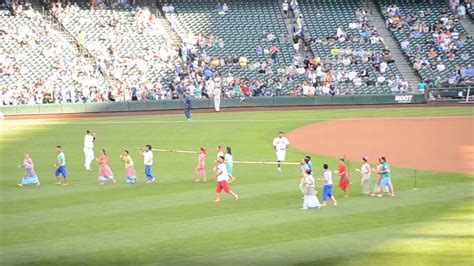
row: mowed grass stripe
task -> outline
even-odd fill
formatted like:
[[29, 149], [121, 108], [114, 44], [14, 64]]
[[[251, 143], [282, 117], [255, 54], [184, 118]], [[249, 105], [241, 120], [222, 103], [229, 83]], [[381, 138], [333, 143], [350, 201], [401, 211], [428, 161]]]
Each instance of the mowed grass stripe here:
[[[283, 119], [285, 118], [267, 119], [241, 119], [211, 120], [204, 119], [194, 119], [192, 122], [180, 120], [170, 120], [166, 121], [154, 120], [146, 120], [110, 121], [89, 121], [75, 122], [71, 121], [57, 122], [52, 121], [44, 122], [43, 125], [57, 125], [61, 124], [68, 125], [68, 124], [75, 125], [89, 125], [93, 126], [98, 124], [103, 125], [108, 125], [110, 126], [124, 124], [141, 124], [145, 123], [150, 124], [198, 124], [243, 123], [266, 123], [289, 122], [323, 122], [328, 120], [328, 118], [291, 118]], [[408, 120], [419, 120], [430, 116], [423, 115], [406, 117], [401, 115], [388, 115], [386, 116], [379, 116], [375, 117], [365, 116], [354, 117], [349, 119], [363, 119], [368, 118], [378, 120], [385, 120], [393, 118]], [[443, 115], [444, 119], [471, 117], [466, 115], [462, 116], [453, 116]], [[348, 119], [342, 116], [334, 118], [336, 119]]]
[[[190, 191], [195, 190], [199, 187], [215, 188], [215, 180], [210, 179], [213, 175], [212, 167], [209, 167], [207, 172], [209, 181], [206, 183], [203, 182], [199, 183], [193, 182], [194, 176], [193, 169], [189, 169], [178, 171], [176, 175], [164, 174], [162, 172], [169, 173], [168, 170], [156, 169], [163, 166], [155, 166], [154, 173], [157, 179], [156, 183], [150, 185], [145, 183], [146, 178], [140, 175], [136, 185], [125, 184], [125, 178], [120, 175], [116, 177], [118, 184], [114, 185], [109, 182], [103, 186], [98, 186], [97, 177], [95, 173], [86, 177], [74, 178], [68, 187], [53, 185], [51, 177], [43, 179], [42, 187], [31, 186], [19, 188], [14, 184], [10, 184], [1, 195], [0, 208], [4, 210], [4, 213], [28, 211], [36, 209], [31, 205], [32, 201], [41, 200], [45, 203], [52, 202], [51, 206], [57, 206], [61, 205], [60, 199], [68, 198], [68, 202], [76, 204], [83, 204], [94, 198], [98, 194], [113, 199], [114, 196], [119, 198], [121, 193], [128, 193], [141, 192], [141, 196], [158, 195], [166, 195], [186, 190]], [[238, 186], [244, 184], [257, 184], [267, 182], [261, 179], [262, 178], [275, 180], [271, 183], [277, 183], [284, 179], [295, 184], [295, 177], [300, 173], [296, 167], [288, 169], [289, 174], [277, 175], [275, 166], [268, 166], [260, 167], [260, 171], [255, 175], [257, 167], [253, 166], [240, 166], [235, 166], [238, 180], [235, 184]], [[12, 203], [16, 203], [16, 207], [11, 209], [7, 209]], [[167, 160], [158, 164], [168, 164]], [[76, 202], [73, 200], [78, 197], [81, 199]], [[194, 162], [194, 157], [188, 160]]]
[[[131, 186], [123, 183], [123, 177], [117, 177], [118, 182], [122, 182], [116, 185], [108, 184], [104, 186], [97, 186], [96, 174], [91, 174], [87, 177], [75, 178], [69, 187], [56, 186], [46, 182], [40, 187], [33, 186], [20, 188], [11, 184], [9, 188], [5, 188], [0, 197], [0, 219], [5, 214], [9, 215], [24, 212], [31, 212], [61, 208], [68, 208], [72, 205], [78, 206], [86, 204], [101, 203], [105, 198], [109, 201], [120, 200], [125, 197], [134, 200], [138, 197], [145, 197], [166, 196], [174, 194], [178, 191], [192, 191], [200, 190], [204, 187], [209, 191], [213, 191], [216, 181], [210, 180], [206, 183], [198, 183], [192, 182], [193, 177], [191, 171], [187, 170], [176, 176], [172, 175], [163, 175], [169, 171], [158, 169], [157, 174], [158, 183], [151, 185], [145, 184], [142, 176], [139, 184]], [[275, 175], [275, 167], [271, 165], [256, 166], [248, 165], [235, 165], [238, 181], [232, 185], [238, 190], [241, 186], [253, 185], [258, 187], [279, 184], [296, 189], [298, 172], [296, 167], [287, 167], [283, 174]], [[455, 178], [445, 179], [446, 174], [427, 171], [417, 171], [417, 186], [423, 187], [437, 186], [443, 184], [450, 184], [454, 182], [472, 182], [472, 175], [458, 174]], [[397, 190], [410, 188], [414, 186], [415, 173], [413, 169], [393, 168], [392, 171], [394, 175]], [[319, 166], [325, 163], [336, 165], [336, 159], [322, 156], [314, 156], [313, 165]], [[360, 174], [352, 170], [360, 165], [350, 161], [352, 172], [353, 188], [355, 193], [359, 189], [358, 180]], [[167, 164], [170, 162], [160, 162], [160, 164]], [[207, 175], [212, 173], [210, 168]], [[316, 176], [321, 175], [317, 172]]]
[[[59, 187], [55, 186], [51, 177], [41, 178], [43, 184], [40, 188], [34, 186], [19, 188], [7, 180], [0, 181], [4, 186], [0, 198], [0, 210], [5, 214], [40, 210], [31, 204], [45, 200], [51, 202], [47, 209], [59, 207], [61, 204], [66, 205], [86, 204], [98, 194], [111, 199], [123, 193], [127, 196], [144, 196], [167, 195], [171, 193], [176, 193], [176, 189], [183, 190], [182, 185], [184, 181], [187, 185], [184, 189], [192, 191], [201, 186], [212, 188], [215, 184], [211, 179], [207, 184], [192, 184], [193, 174], [190, 169], [181, 172], [178, 176], [166, 174], [167, 170], [157, 169], [158, 184], [150, 186], [144, 183], [144, 177], [140, 176], [138, 185], [126, 185], [123, 176], [117, 175], [118, 185], [113, 186], [109, 184], [102, 187], [97, 186], [96, 173], [89, 173], [87, 177], [75, 178], [71, 182], [71, 187]], [[288, 184], [295, 184], [295, 178], [299, 173], [296, 167], [286, 168], [283, 175], [278, 175], [275, 179], [275, 166], [271, 165], [254, 166], [250, 165], [235, 165], [235, 169], [239, 180], [234, 184], [238, 187], [244, 184], [268, 184], [267, 180], [272, 179], [271, 183], [275, 183], [280, 179], [288, 180]], [[429, 171], [417, 171], [418, 187], [436, 186], [442, 184], [450, 184], [454, 182], [472, 182], [472, 175], [462, 174], [457, 174], [455, 178], [446, 179], [446, 174]], [[415, 173], [413, 169], [406, 169], [393, 167], [393, 172], [397, 189], [414, 185]], [[316, 167], [326, 163], [336, 165], [337, 159], [316, 155], [313, 159], [313, 163]], [[359, 167], [359, 163], [349, 162], [353, 180], [358, 180], [359, 173], [354, 171], [355, 167]], [[208, 167], [208, 175], [212, 174], [212, 167]], [[290, 149], [291, 153], [304, 154]], [[63, 204], [62, 201], [65, 197], [69, 200]], [[249, 160], [258, 160], [258, 158], [249, 158]], [[161, 160], [156, 168], [161, 167]], [[14, 208], [10, 208], [14, 202]], [[354, 183], [354, 187], [359, 186]], [[73, 201], [77, 197], [77, 202]], [[317, 172], [316, 176], [321, 174]]]
[[[185, 205], [190, 202], [197, 203], [205, 203], [213, 201], [215, 182], [211, 181], [204, 183], [193, 183], [186, 181], [188, 183], [186, 191], [181, 192], [182, 183], [174, 185], [167, 184], [147, 185], [140, 187], [130, 187], [130, 185], [87, 188], [83, 187], [75, 188], [57, 189], [60, 195], [50, 196], [46, 199], [37, 199], [33, 204], [30, 198], [21, 201], [17, 200], [13, 206], [11, 202], [0, 204], [2, 227], [4, 231], [27, 225], [53, 222], [68, 221], [83, 217], [86, 212], [88, 216], [101, 216], [132, 211], [141, 211]], [[255, 179], [240, 180], [232, 184], [235, 191], [240, 194], [242, 198], [253, 197], [264, 195], [273, 200], [272, 194], [284, 192], [298, 192], [294, 178], [283, 177], [283, 180], [275, 180], [269, 183], [260, 179]], [[412, 190], [410, 171], [399, 171], [406, 176], [397, 175], [397, 191]], [[420, 178], [420, 183], [425, 185], [425, 187], [452, 184], [439, 178], [437, 182], [427, 183]], [[66, 195], [68, 199], [64, 204], [57, 203]], [[354, 185], [353, 197], [358, 194], [358, 186]], [[340, 192], [335, 188], [336, 195]], [[42, 203], [37, 207], [35, 203]], [[462, 180], [458, 181], [468, 181], [472, 179]], [[162, 190], [165, 185], [167, 190]], [[99, 198], [97, 193], [101, 193]], [[319, 190], [320, 185], [318, 181]]]
[[[8, 230], [24, 226], [30, 224], [34, 225], [44, 223], [68, 221], [82, 218], [85, 215], [90, 218], [94, 216], [102, 216], [118, 214], [125, 214], [128, 212], [137, 212], [155, 209], [156, 210], [164, 208], [179, 208], [182, 206], [190, 204], [198, 204], [213, 203], [215, 192], [213, 182], [211, 187], [195, 189], [195, 190], [165, 195], [157, 194], [153, 196], [147, 196], [117, 200], [110, 200], [79, 205], [74, 205], [69, 207], [51, 208], [34, 211], [0, 215], [2, 222], [3, 229]], [[272, 183], [265, 185], [245, 185], [237, 186], [242, 200], [247, 199], [284, 192], [294, 192], [296, 187], [289, 187], [287, 181], [281, 181]], [[233, 201], [224, 194], [223, 201]]]
[[[380, 228], [377, 226], [372, 229], [357, 231], [349, 233], [344, 232], [327, 236], [321, 236], [302, 240], [290, 241], [279, 244], [270, 244], [256, 247], [239, 249], [225, 252], [213, 253], [209, 255], [197, 256], [160, 263], [152, 263], [148, 265], [221, 265], [220, 261], [215, 258], [223, 258], [232, 265], [338, 265], [346, 264], [357, 265], [377, 264], [390, 265], [401, 265], [405, 263], [409, 265], [421, 265], [442, 263], [448, 265], [472, 265], [474, 261], [473, 254], [466, 250], [458, 250], [459, 246], [466, 248], [470, 245], [468, 241], [474, 240], [474, 235], [471, 228], [461, 221], [443, 219], [439, 221], [411, 223], [403, 223]], [[442, 245], [453, 240], [457, 241], [456, 246], [443, 254], [444, 258], [443, 262], [432, 260], [433, 256], [424, 252], [425, 240], [435, 241], [435, 244]], [[447, 234], [415, 234], [413, 228], [429, 228], [434, 226], [436, 231], [445, 228], [454, 228], [458, 234], [451, 236]], [[409, 253], [403, 253], [394, 247], [393, 242], [407, 238], [411, 238], [416, 244], [402, 247], [405, 252], [409, 249]], [[374, 261], [373, 258], [381, 256], [396, 258], [395, 261], [386, 260]], [[461, 215], [457, 218], [466, 219], [472, 219], [472, 216]], [[356, 260], [357, 256], [364, 257], [361, 262]], [[312, 229], [307, 232], [311, 234]]]
[[[124, 241], [118, 234], [125, 238], [129, 237], [128, 233], [109, 234], [105, 236], [98, 235], [87, 239], [80, 238], [78, 243], [74, 237], [68, 241], [56, 241], [52, 243], [39, 243], [16, 250], [19, 254], [13, 258], [8, 256], [1, 256], [7, 259], [14, 259], [18, 263], [30, 263], [35, 262], [43, 264], [79, 263], [86, 263], [81, 258], [86, 257], [88, 263], [108, 263], [137, 264], [162, 262], [166, 263], [177, 258], [193, 257], [204, 254], [210, 259], [221, 252], [232, 252], [237, 255], [240, 250], [259, 247], [265, 250], [271, 246], [297, 240], [307, 240], [312, 243], [314, 239], [323, 237], [344, 234], [349, 238], [351, 233], [376, 229], [382, 230], [381, 235], [373, 235], [374, 241], [384, 239], [383, 232], [391, 232], [390, 226], [400, 226], [400, 222], [406, 229], [412, 223], [416, 223], [438, 219], [440, 215], [436, 208], [447, 208], [454, 205], [465, 208], [473, 203], [472, 198], [465, 199], [443, 200], [439, 200], [429, 203], [415, 204], [401, 208], [386, 208], [343, 215], [339, 213], [335, 216], [327, 215], [321, 216], [316, 219], [299, 219], [291, 217], [269, 216], [261, 217], [252, 224], [242, 224], [249, 220], [254, 221], [253, 217], [241, 217], [237, 220], [227, 220], [223, 222], [219, 219], [205, 225], [192, 223], [197, 228], [193, 228], [187, 224], [177, 224], [173, 233], [150, 228], [145, 232], [141, 231], [135, 238], [140, 237], [140, 242]], [[261, 258], [264, 254], [243, 253], [246, 261], [252, 261], [255, 256]], [[376, 221], [370, 222], [371, 218], [383, 214], [381, 218]], [[124, 255], [128, 252], [137, 255], [132, 258]], [[286, 252], [288, 259], [294, 258], [293, 254]], [[224, 243], [215, 240], [221, 238], [225, 239]], [[194, 245], [194, 243], [203, 243], [203, 245]], [[418, 211], [419, 215], [412, 214]], [[10, 251], [10, 246], [5, 250]]]
[[[12, 245], [2, 242], [3, 247], [0, 252], [0, 257], [12, 258], [19, 257], [55, 256], [66, 251], [70, 254], [77, 254], [103, 248], [101, 243], [109, 243], [107, 248], [127, 248], [135, 245], [129, 239], [140, 239], [140, 244], [146, 244], [149, 240], [153, 243], [161, 241], [171, 241], [176, 238], [185, 237], [192, 237], [206, 234], [240, 230], [244, 232], [249, 228], [256, 227], [271, 227], [280, 226], [292, 229], [291, 223], [299, 223], [310, 220], [317, 221], [321, 219], [327, 219], [331, 220], [337, 217], [350, 215], [351, 225], [353, 221], [353, 217], [368, 212], [391, 210], [395, 213], [418, 206], [421, 212], [434, 212], [423, 205], [431, 205], [435, 206], [448, 201], [459, 201], [460, 199], [472, 197], [471, 188], [464, 186], [454, 185], [445, 188], [439, 187], [416, 192], [402, 192], [397, 199], [388, 199], [356, 198], [340, 202], [340, 206], [326, 208], [321, 210], [305, 212], [298, 210], [299, 205], [295, 204], [284, 208], [269, 210], [250, 210], [218, 216], [212, 216], [196, 219], [184, 219], [180, 222], [174, 221], [167, 223], [159, 223], [160, 218], [159, 214], [151, 226], [148, 220], [141, 224], [127, 223], [122, 224], [111, 219], [109, 223], [112, 230], [107, 230], [106, 226], [93, 231], [95, 224], [92, 220], [88, 223], [93, 232], [71, 237], [64, 237], [60, 228], [56, 239], [43, 241], [30, 241], [24, 239], [25, 243]], [[221, 208], [232, 208], [233, 204], [224, 204]], [[447, 192], [446, 196], [441, 199], [439, 196], [441, 192]], [[215, 208], [213, 212], [219, 212]], [[343, 217], [341, 221], [348, 219]], [[247, 203], [253, 205], [252, 201]]]
[[[207, 123], [226, 121], [232, 120], [237, 121], [247, 121], [255, 123], [260, 119], [266, 121], [274, 121], [292, 119], [308, 119], [316, 122], [322, 119], [332, 119], [352, 117], [374, 117], [378, 116], [383, 117], [410, 116], [453, 116], [460, 115], [462, 116], [474, 114], [474, 108], [470, 107], [422, 107], [420, 108], [367, 108], [357, 109], [325, 110], [280, 111], [239, 112], [221, 113], [217, 116], [215, 114], [201, 113], [195, 113], [193, 116], [193, 122], [203, 120]], [[120, 117], [120, 121], [133, 123], [151, 121], [152, 123], [171, 122], [187, 123], [181, 114], [167, 115], [133, 116]], [[75, 118], [72, 123], [70, 119], [65, 119], [43, 120], [38, 124], [53, 125], [68, 123], [73, 124], [85, 124], [89, 123], [92, 125], [101, 122], [110, 122], [115, 123], [108, 117], [99, 117], [95, 118]], [[22, 126], [34, 122], [30, 120], [20, 120], [16, 121], [6, 121], [6, 123], [13, 123], [13, 126]], [[267, 119], [270, 114], [274, 119]]]
[[[63, 233], [69, 233], [68, 236], [77, 236], [82, 234], [117, 230], [121, 230], [123, 226], [132, 224], [136, 227], [149, 226], [149, 220], [154, 220], [155, 225], [180, 222], [192, 221], [205, 218], [232, 215], [247, 216], [247, 213], [261, 212], [267, 215], [280, 214], [280, 209], [291, 216], [300, 207], [299, 193], [292, 191], [288, 192], [272, 192], [272, 197], [268, 197], [268, 193], [256, 194], [235, 204], [231, 201], [227, 201], [225, 207], [211, 202], [203, 203], [189, 201], [185, 204], [162, 207], [147, 203], [147, 209], [128, 207], [124, 209], [120, 204], [113, 208], [122, 210], [122, 212], [108, 212], [102, 213], [93, 208], [88, 211], [81, 212], [70, 219], [49, 219], [41, 222], [33, 221], [12, 225], [3, 233], [4, 245], [12, 245], [35, 241], [50, 240], [63, 237]], [[349, 200], [342, 200], [340, 211], [345, 212], [347, 208], [355, 208], [354, 210], [359, 211], [363, 208], [376, 209], [381, 207], [378, 199], [362, 197], [354, 197]], [[410, 195], [409, 199], [404, 199], [400, 202], [393, 202], [385, 207], [402, 206], [416, 195]], [[174, 215], [178, 209], [187, 216], [178, 216]], [[206, 207], [205, 210], [199, 211], [199, 207]], [[90, 228], [83, 225], [92, 224]], [[55, 226], [51, 227], [52, 222]]]

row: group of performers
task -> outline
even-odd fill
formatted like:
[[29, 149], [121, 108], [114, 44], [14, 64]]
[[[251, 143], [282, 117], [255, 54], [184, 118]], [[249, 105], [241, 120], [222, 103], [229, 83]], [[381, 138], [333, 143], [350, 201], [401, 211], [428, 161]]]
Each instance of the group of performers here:
[[[325, 206], [328, 199], [332, 200], [334, 206], [337, 206], [337, 201], [333, 194], [332, 187], [332, 173], [327, 164], [323, 164], [322, 177], [317, 179], [313, 178], [314, 171], [310, 156], [306, 156], [300, 166], [301, 175], [300, 180], [300, 190], [304, 195], [303, 199], [304, 199], [302, 208], [303, 210], [319, 208]], [[394, 191], [391, 179], [391, 175], [390, 166], [384, 156], [383, 156], [378, 159], [378, 164], [376, 169], [372, 169], [368, 161], [368, 157], [363, 157], [361, 168], [355, 170], [361, 174], [361, 185], [363, 195], [378, 197], [383, 197], [385, 189], [391, 197], [395, 197]], [[351, 183], [349, 176], [348, 168], [345, 162], [345, 157], [339, 158], [338, 169], [333, 172], [339, 176], [339, 181], [338, 186], [344, 193], [345, 198], [349, 197], [349, 190]], [[320, 204], [317, 194], [315, 182], [316, 180], [324, 182], [322, 195], [323, 203]], [[373, 184], [371, 180], [372, 171], [376, 171], [377, 176]]]
[[[315, 174], [310, 155], [305, 157], [300, 166], [300, 189], [304, 196], [303, 209], [319, 208], [326, 205], [327, 200], [332, 199], [333, 205], [337, 205], [337, 201], [333, 194], [332, 187], [332, 173], [327, 163], [323, 165], [322, 178], [314, 179]], [[390, 167], [385, 157], [378, 158], [378, 164], [376, 169], [371, 168], [367, 157], [363, 157], [361, 169], [356, 169], [361, 175], [362, 194], [372, 196], [383, 197], [384, 189], [388, 190], [390, 196], [394, 197], [394, 193], [391, 178]], [[220, 195], [223, 190], [237, 200], [239, 196], [230, 189], [229, 184], [235, 180], [233, 173], [233, 166], [234, 162], [231, 147], [226, 147], [219, 145], [217, 149], [216, 164], [214, 168], [215, 176], [211, 179], [216, 179], [216, 202], [220, 201]], [[98, 173], [99, 185], [104, 185], [105, 181], [117, 182], [111, 169], [109, 159], [105, 149], [101, 149], [96, 160], [99, 166]], [[68, 185], [68, 174], [66, 166], [66, 159], [62, 146], [56, 146], [57, 160], [55, 167], [56, 185]], [[349, 190], [351, 183], [347, 166], [344, 157], [340, 157], [337, 170], [333, 172], [339, 176], [338, 186], [344, 193], [344, 197], [349, 197]], [[155, 182], [155, 177], [152, 172], [153, 162], [153, 150], [151, 145], [147, 145], [143, 148], [137, 148], [139, 154], [143, 156], [144, 171], [148, 184]], [[33, 161], [29, 154], [25, 154], [22, 165], [25, 171], [22, 181], [18, 186], [33, 184], [39, 186], [40, 182], [35, 172]], [[128, 150], [123, 150], [119, 158], [124, 163], [126, 183], [131, 184], [137, 184], [137, 176], [134, 162]], [[195, 169], [195, 182], [207, 182], [206, 167], [207, 149], [201, 148], [196, 152], [186, 152], [198, 154], [198, 163]], [[94, 148], [95, 134], [88, 130], [84, 138], [85, 170], [91, 171], [91, 163], [94, 158]], [[278, 137], [274, 139], [273, 143], [277, 157], [278, 172], [282, 171], [281, 166], [284, 162], [287, 148], [289, 142], [284, 136], [282, 131]], [[318, 200], [315, 181], [323, 181], [322, 205]], [[377, 174], [377, 178], [372, 183], [371, 176], [374, 170]]]

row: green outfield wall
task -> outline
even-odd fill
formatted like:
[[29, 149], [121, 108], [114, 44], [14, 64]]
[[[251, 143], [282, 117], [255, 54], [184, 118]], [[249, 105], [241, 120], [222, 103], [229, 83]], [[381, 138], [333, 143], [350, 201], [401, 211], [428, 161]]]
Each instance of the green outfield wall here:
[[[261, 97], [247, 98], [242, 102], [238, 99], [221, 99], [221, 108], [232, 107], [253, 107], [296, 106], [320, 106], [343, 105], [358, 105], [381, 104], [412, 104], [427, 103], [423, 94], [388, 94], [384, 95], [378, 94], [376, 95], [354, 95], [332, 96], [296, 97], [287, 96], [271, 97]], [[124, 102], [120, 103], [110, 102], [105, 103], [69, 104], [53, 104], [31, 105], [5, 106], [0, 106], [0, 112], [6, 115], [54, 114], [77, 113], [102, 112], [150, 111], [155, 110], [178, 110], [184, 108], [184, 101], [180, 98], [179, 100], [136, 102]], [[193, 99], [192, 104], [194, 109], [201, 108], [213, 108], [213, 99]]]

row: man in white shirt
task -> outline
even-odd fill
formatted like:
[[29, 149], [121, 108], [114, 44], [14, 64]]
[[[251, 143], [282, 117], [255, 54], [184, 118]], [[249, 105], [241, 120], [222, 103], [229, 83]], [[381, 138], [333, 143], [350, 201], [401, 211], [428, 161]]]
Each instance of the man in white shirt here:
[[324, 164], [323, 167], [324, 168], [323, 175], [323, 179], [317, 179], [324, 181], [323, 192], [323, 204], [320, 206], [326, 206], [326, 202], [328, 198], [331, 198], [335, 207], [337, 204], [337, 202], [333, 194], [332, 189], [332, 173], [327, 164]]
[[386, 80], [384, 76], [383, 75], [379, 75], [377, 78], [377, 81], [378, 85], [383, 85]]
[[444, 71], [446, 69], [445, 65], [441, 62], [437, 65], [437, 70], [440, 72]]
[[221, 194], [222, 190], [231, 195], [235, 200], [239, 200], [239, 196], [233, 192], [230, 188], [228, 184], [229, 179], [230, 179], [229, 175], [227, 171], [227, 167], [225, 163], [225, 160], [223, 156], [220, 156], [217, 161], [218, 164], [215, 168], [216, 174], [215, 178], [217, 179], [216, 192], [216, 197], [215, 202], [220, 202], [221, 198]]
[[282, 4], [282, 9], [284, 13], [286, 19], [287, 17], [288, 19], [288, 14], [289, 6], [288, 2], [285, 0]]
[[279, 136], [274, 139], [273, 141], [273, 145], [276, 153], [278, 166], [278, 171], [281, 172], [281, 164], [284, 160], [285, 161], [287, 146], [288, 148], [289, 143], [288, 139], [282, 134], [284, 134], [283, 132], [279, 132]]
[[213, 91], [214, 105], [215, 111], [218, 112], [220, 111], [220, 105], [221, 95], [221, 91], [220, 87], [216, 86]]
[[83, 152], [84, 150], [85, 160], [84, 166], [87, 172], [88, 171], [92, 171], [91, 166], [91, 164], [94, 158], [94, 152], [93, 147], [94, 149], [95, 134], [93, 133], [89, 130], [87, 130], [85, 135], [84, 138], [84, 145]]
[[153, 159], [153, 155], [152, 146], [150, 145], [146, 145], [144, 150], [143, 150], [139, 153], [144, 157], [145, 173], [145, 174], [147, 178], [147, 183], [151, 183], [155, 181], [155, 178], [152, 173]]

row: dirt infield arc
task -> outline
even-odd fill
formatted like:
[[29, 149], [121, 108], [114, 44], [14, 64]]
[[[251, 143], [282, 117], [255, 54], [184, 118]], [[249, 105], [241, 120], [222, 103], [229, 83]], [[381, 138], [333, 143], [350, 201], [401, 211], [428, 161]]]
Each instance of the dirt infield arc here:
[[393, 165], [409, 168], [447, 172], [456, 172], [474, 174], [474, 117], [422, 117], [380, 118], [366, 118], [331, 120], [302, 127], [287, 133], [292, 147], [305, 151], [331, 156], [340, 156], [344, 155], [350, 160], [360, 160], [362, 156], [368, 156], [373, 164], [378, 156], [386, 156]]

